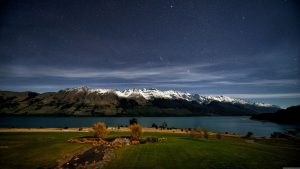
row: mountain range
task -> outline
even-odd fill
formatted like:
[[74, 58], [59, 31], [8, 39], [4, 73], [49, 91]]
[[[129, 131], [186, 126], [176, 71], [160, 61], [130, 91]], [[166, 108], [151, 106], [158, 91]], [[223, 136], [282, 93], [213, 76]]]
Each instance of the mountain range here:
[[272, 104], [260, 103], [224, 96], [206, 96], [171, 90], [163, 91], [156, 89], [128, 89], [124, 90], [110, 89], [93, 89], [86, 87], [79, 87], [77, 88], [69, 88], [55, 92], [38, 93], [32, 92], [22, 92], [0, 91], [0, 116], [23, 115], [52, 116], [202, 116], [225, 115], [250, 115], [262, 113], [273, 113], [281, 108]]
[[296, 106], [292, 106], [285, 109], [278, 110], [277, 112], [273, 113], [268, 113], [256, 114], [252, 116], [251, 115], [251, 119], [265, 121], [269, 121], [284, 124], [293, 124], [300, 125], [300, 105]]

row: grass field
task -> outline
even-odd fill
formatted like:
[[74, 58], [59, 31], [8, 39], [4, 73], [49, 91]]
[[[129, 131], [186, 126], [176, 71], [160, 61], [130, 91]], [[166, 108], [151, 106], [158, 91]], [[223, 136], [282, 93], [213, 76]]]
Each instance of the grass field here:
[[201, 140], [182, 135], [162, 134], [157, 135], [169, 138], [166, 142], [153, 144], [130, 146], [117, 150], [116, 153], [117, 157], [109, 164], [108, 168], [112, 169], [119, 168], [180, 168], [223, 168], [221, 169], [248, 168], [254, 169], [263, 168], [272, 169], [281, 168], [284, 166], [300, 166], [300, 146], [295, 143], [277, 142], [261, 141], [253, 143], [246, 143], [244, 140], [240, 139], [206, 140]]
[[[216, 168], [229, 169], [237, 168], [254, 169], [258, 168], [279, 169], [285, 166], [300, 166], [300, 146], [297, 142], [283, 141], [259, 141], [252, 143], [248, 143], [241, 139], [237, 138], [228, 138], [220, 140], [212, 139], [207, 140], [203, 139], [195, 139], [187, 135], [179, 134], [153, 133], [146, 133], [145, 136], [153, 136], [166, 137], [167, 141], [157, 143], [126, 146], [115, 151], [117, 157], [110, 162], [107, 168], [111, 169], [122, 168], [135, 168], [139, 169], [146, 168], [155, 168], [159, 169], [168, 168]], [[67, 139], [77, 137], [84, 133], [0, 133], [0, 146], [2, 146], [0, 150], [0, 165], [2, 169], [11, 168], [37, 168], [43, 166], [55, 166], [57, 160], [61, 158], [65, 155], [74, 153], [86, 148], [90, 145], [74, 144], [66, 142]], [[114, 133], [110, 135], [127, 135], [130, 133]], [[4, 146], [8, 146], [6, 149]]]
[[71, 144], [66, 141], [70, 138], [77, 137], [83, 135], [83, 133], [0, 133], [0, 147], [1, 145], [0, 154], [0, 169], [11, 169], [9, 168], [17, 169], [35, 169], [39, 167], [54, 167], [58, 159], [62, 158], [67, 155], [70, 155], [79, 151], [90, 147], [90, 145], [76, 144]]

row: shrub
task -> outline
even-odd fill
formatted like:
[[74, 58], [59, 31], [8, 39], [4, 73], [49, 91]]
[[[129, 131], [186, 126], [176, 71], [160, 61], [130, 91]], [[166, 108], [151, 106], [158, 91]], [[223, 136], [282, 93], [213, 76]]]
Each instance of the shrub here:
[[220, 132], [216, 133], [216, 139], [220, 139], [218, 140], [222, 139], [222, 136]]
[[167, 127], [168, 126], [166, 122], [163, 122], [160, 127], [162, 129], [166, 129]]
[[192, 137], [198, 138], [202, 138], [202, 134], [201, 130], [197, 129], [193, 128], [195, 129], [192, 129], [190, 133]]
[[140, 125], [136, 124], [131, 124], [133, 125], [130, 125], [131, 134], [133, 138], [137, 139], [142, 136], [143, 132], [142, 131], [142, 127]]
[[208, 139], [208, 130], [204, 128], [202, 129], [203, 135], [203, 137], [207, 139]]
[[152, 124], [152, 128], [156, 128], [157, 130], [158, 126], [154, 123]]
[[105, 138], [109, 132], [109, 131], [106, 127], [105, 123], [101, 122], [97, 122], [99, 123], [94, 124], [92, 127], [94, 131], [94, 136], [98, 138]]
[[84, 129], [81, 127], [77, 130], [82, 131]]
[[245, 138], [249, 138], [254, 134], [252, 132], [248, 132], [245, 137]]

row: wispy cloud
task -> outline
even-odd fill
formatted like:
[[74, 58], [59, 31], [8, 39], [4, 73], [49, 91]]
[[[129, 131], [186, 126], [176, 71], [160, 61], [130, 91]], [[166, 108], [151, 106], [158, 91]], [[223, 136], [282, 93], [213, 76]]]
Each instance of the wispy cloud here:
[[[8, 66], [2, 66], [0, 69], [0, 77], [29, 78], [54, 78], [77, 79], [84, 79], [87, 81], [96, 79], [100, 82], [104, 80], [106, 84], [110, 84], [114, 82], [120, 84], [126, 82], [126, 84], [131, 84], [140, 83], [140, 86], [154, 86], [181, 88], [196, 87], [196, 88], [205, 87], [232, 86], [281, 86], [296, 85], [299, 83], [299, 79], [285, 79], [281, 78], [275, 79], [254, 79], [251, 76], [251, 70], [244, 71], [214, 70], [213, 68], [217, 64], [195, 64], [193, 65], [178, 65], [168, 66], [146, 67], [142, 65], [129, 68], [121, 68], [117, 67], [113, 69], [78, 68], [74, 68], [42, 67]], [[95, 82], [91, 81], [85, 85], [88, 85]]]
[[195, 81], [208, 80], [223, 79], [230, 76], [234, 76], [239, 75], [241, 76], [245, 74], [221, 74], [213, 71], [209, 72], [204, 72], [194, 71], [197, 69], [205, 67], [210, 67], [212, 64], [196, 64], [198, 65], [175, 66], [153, 67], [145, 67], [141, 66], [128, 69], [123, 69], [117, 68], [113, 70], [112, 69], [108, 70], [83, 68], [73, 68], [65, 69], [67, 68], [44, 67], [34, 67], [12, 66], [6, 66], [1, 68], [0, 72], [2, 76], [25, 77], [52, 77], [75, 78], [107, 78], [130, 79], [144, 79], [153, 78], [152, 80], [160, 81], [161, 82], [165, 81], [174, 82], [190, 82]]
[[300, 93], [270, 93], [272, 94], [268, 93], [264, 93], [252, 94], [246, 93], [244, 94], [224, 94], [227, 96], [238, 98], [256, 99], [277, 98], [275, 99], [282, 98], [280, 99], [295, 98], [300, 98]]
[[213, 84], [230, 85], [246, 85], [263, 86], [267, 86], [265, 85], [272, 86], [278, 86], [291, 85], [295, 85], [300, 82], [299, 81], [298, 79], [275, 79], [271, 80], [261, 80], [247, 81], [243, 82], [229, 81], [221, 81], [213, 82]]

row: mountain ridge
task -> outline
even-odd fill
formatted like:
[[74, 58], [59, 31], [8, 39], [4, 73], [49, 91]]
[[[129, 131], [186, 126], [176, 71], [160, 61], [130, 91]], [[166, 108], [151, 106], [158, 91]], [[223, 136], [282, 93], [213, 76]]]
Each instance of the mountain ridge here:
[[69, 116], [200, 116], [223, 115], [249, 115], [263, 113], [270, 113], [281, 109], [277, 106], [263, 103], [250, 102], [240, 99], [231, 98], [226, 96], [202, 96], [198, 94], [194, 94], [172, 90], [163, 91], [156, 89], [127, 89], [123, 90], [111, 89], [93, 89], [86, 87], [79, 87], [75, 88], [69, 88], [55, 92], [38, 93], [30, 92], [20, 92], [0, 91], [0, 115], [24, 115]]
[[174, 99], [183, 99], [189, 101], [198, 101], [200, 104], [205, 103], [210, 103], [211, 101], [228, 102], [244, 104], [253, 104], [257, 106], [265, 107], [269, 107], [276, 106], [271, 104], [265, 103], [253, 102], [247, 101], [243, 99], [233, 98], [223, 95], [208, 95], [192, 94], [187, 92], [183, 92], [174, 90], [164, 90], [166, 91], [159, 90], [155, 88], [145, 89], [147, 88], [139, 89], [137, 88], [120, 90], [116, 89], [96, 88], [97, 89], [89, 88], [86, 86], [81, 86], [83, 87], [70, 88], [64, 89], [67, 91], [75, 91], [79, 92], [86, 91], [86, 92], [102, 94], [109, 93], [113, 93], [120, 97], [128, 98], [136, 96], [141, 96], [148, 100], [155, 98]]
[[300, 105], [296, 105], [298, 106], [292, 106], [285, 109], [283, 109], [279, 110], [274, 113], [266, 113], [258, 114], [251, 116], [251, 119], [263, 121], [269, 121], [281, 124], [294, 124], [299, 125], [300, 123]]

